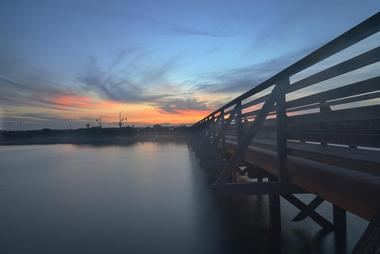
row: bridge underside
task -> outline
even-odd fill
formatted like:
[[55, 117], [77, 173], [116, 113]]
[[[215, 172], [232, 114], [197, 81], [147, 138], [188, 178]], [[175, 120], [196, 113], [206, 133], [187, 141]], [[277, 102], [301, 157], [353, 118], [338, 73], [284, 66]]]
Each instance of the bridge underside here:
[[[380, 190], [380, 177], [375, 177], [371, 174], [361, 172], [319, 162], [309, 160], [292, 156], [288, 156], [286, 161], [287, 175], [288, 182], [308, 192], [313, 193], [326, 200], [334, 204], [363, 218], [370, 220], [380, 208], [379, 196]], [[249, 147], [245, 154], [244, 159], [246, 163], [264, 170], [273, 175], [279, 176], [278, 167], [277, 152], [257, 147]], [[226, 147], [227, 156], [232, 155], [236, 148], [237, 144], [230, 143], [226, 143]]]

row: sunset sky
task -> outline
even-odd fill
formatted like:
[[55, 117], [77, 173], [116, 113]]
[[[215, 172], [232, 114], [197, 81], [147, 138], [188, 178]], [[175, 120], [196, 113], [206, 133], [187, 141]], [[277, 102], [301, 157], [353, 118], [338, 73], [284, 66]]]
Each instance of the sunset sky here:
[[0, 129], [80, 128], [87, 124], [96, 125], [95, 119], [101, 117], [105, 126], [116, 126], [120, 111], [128, 118], [128, 124], [143, 126], [157, 123], [166, 124], [189, 124], [198, 120], [208, 113], [264, 80], [380, 10], [380, 0], [309, 1], [305, 0], [283, 1], [149, 1], [78, 1], [35, 1], [1, 0], [0, 5]]

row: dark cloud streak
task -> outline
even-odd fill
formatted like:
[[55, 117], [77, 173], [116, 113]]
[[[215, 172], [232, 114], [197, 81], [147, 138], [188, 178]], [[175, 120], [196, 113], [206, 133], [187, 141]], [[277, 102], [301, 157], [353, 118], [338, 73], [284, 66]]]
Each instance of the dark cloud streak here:
[[[149, 93], [149, 87], [146, 86], [157, 80], [163, 79], [171, 67], [170, 64], [165, 64], [143, 72], [136, 71], [130, 71], [128, 68], [134, 68], [127, 65], [127, 72], [120, 72], [116, 73], [111, 71], [105, 71], [99, 66], [95, 58], [92, 58], [90, 62], [89, 66], [85, 72], [78, 76], [78, 80], [83, 86], [83, 90], [89, 91], [93, 91], [103, 98], [115, 101], [124, 102], [137, 102], [141, 103], [148, 102], [153, 102], [171, 95], [166, 93], [156, 94]], [[122, 57], [118, 56], [117, 59], [113, 64], [115, 68], [115, 63], [120, 61], [127, 56], [124, 54]], [[143, 84], [138, 83], [131, 80], [136, 79], [136, 76]]]
[[190, 98], [170, 98], [166, 99], [163, 99], [152, 105], [163, 112], [168, 113], [181, 113], [181, 111], [186, 110], [210, 110], [207, 106], [206, 102], [197, 100], [198, 99]]
[[245, 67], [235, 69], [225, 72], [220, 72], [208, 74], [204, 81], [195, 81], [195, 88], [202, 91], [210, 93], [239, 93], [244, 92], [259, 84], [277, 73], [291, 64], [302, 58], [304, 56], [312, 50], [309, 47], [298, 51], [291, 54], [287, 54], [281, 57]]

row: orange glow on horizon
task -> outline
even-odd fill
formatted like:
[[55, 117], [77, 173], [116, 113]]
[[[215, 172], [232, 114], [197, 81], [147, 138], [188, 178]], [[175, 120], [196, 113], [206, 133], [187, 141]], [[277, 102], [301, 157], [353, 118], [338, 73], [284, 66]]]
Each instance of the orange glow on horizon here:
[[54, 97], [53, 96], [52, 103], [59, 106], [69, 107], [80, 108], [87, 108], [89, 109], [97, 107], [113, 107], [118, 105], [119, 103], [111, 101], [102, 100], [98, 100], [90, 97], [85, 96], [71, 95], [59, 95]]
[[119, 112], [123, 112], [123, 116], [127, 118], [127, 124], [146, 125], [164, 123], [168, 123], [176, 125], [193, 123], [201, 119], [210, 113], [211, 110], [195, 110], [191, 109], [187, 110], [178, 110], [174, 112], [166, 112], [145, 103], [124, 103], [115, 101], [105, 100], [85, 96], [69, 95], [66, 94], [53, 97], [51, 101], [54, 105], [61, 107], [60, 109], [54, 110], [53, 114], [58, 114], [62, 118], [73, 120], [94, 119], [101, 117], [104, 123], [115, 124], [119, 121]]

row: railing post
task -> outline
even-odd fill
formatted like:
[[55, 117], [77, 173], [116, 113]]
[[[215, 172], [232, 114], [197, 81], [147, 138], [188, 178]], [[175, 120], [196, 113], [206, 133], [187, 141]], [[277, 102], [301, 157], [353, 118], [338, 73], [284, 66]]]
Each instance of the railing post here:
[[214, 142], [216, 136], [217, 128], [216, 118], [214, 114], [212, 116], [212, 142]]
[[207, 117], [205, 123], [205, 136], [208, 140], [210, 134], [209, 125], [209, 121], [210, 121], [209, 117]]
[[[281, 234], [281, 210], [280, 195], [276, 194], [270, 194], [272, 195], [268, 195], [269, 211], [269, 225], [271, 233], [271, 235], [275, 237], [275, 238], [279, 238]], [[272, 178], [270, 177], [269, 181], [275, 181], [277, 177]]]
[[[329, 106], [326, 102], [327, 101], [320, 101], [319, 106], [321, 114], [322, 113], [327, 112], [331, 112], [331, 108]], [[328, 144], [325, 142], [321, 142], [322, 147], [323, 146], [325, 146]]]
[[[223, 118], [224, 125], [224, 130], [228, 130], [227, 129], [232, 120], [235, 116], [236, 106], [235, 107], [230, 113], [228, 118], [226, 119]], [[217, 145], [222, 137], [222, 130], [220, 130], [215, 140], [214, 144]], [[224, 109], [220, 110], [221, 113], [222, 113], [223, 110], [223, 114], [225, 117], [224, 110]], [[220, 114], [218, 118], [218, 121], [221, 120], [221, 114]]]
[[237, 101], [236, 115], [235, 122], [237, 126], [237, 137], [238, 145], [242, 144], [241, 143], [242, 138], [243, 134], [242, 125], [242, 108], [241, 101], [239, 101], [238, 103]]
[[222, 157], [226, 156], [225, 155], [225, 124], [224, 113], [224, 109], [222, 109], [220, 115], [221, 126], [221, 130], [220, 134], [221, 133], [222, 149]]
[[213, 128], [213, 123], [214, 115], [211, 115], [208, 120], [208, 133], [209, 139], [211, 139], [212, 141], [214, 133]]
[[204, 124], [204, 137], [207, 138], [208, 138], [209, 133], [208, 130], [208, 118], [206, 118]]
[[346, 217], [346, 211], [343, 209], [333, 204], [333, 220], [336, 231], [344, 235], [345, 235], [347, 226]]
[[201, 136], [204, 138], [206, 135], [206, 130], [205, 119], [204, 119], [201, 124]]
[[286, 170], [287, 148], [287, 143], [286, 130], [287, 118], [285, 106], [286, 100], [286, 89], [289, 85], [289, 76], [280, 80], [278, 85], [282, 87], [281, 88], [276, 101], [276, 105], [277, 109], [276, 114], [277, 139], [277, 152], [278, 158], [279, 180], [281, 182], [286, 182]]
[[367, 228], [361, 237], [361, 238], [355, 247], [352, 253], [354, 254], [371, 253], [379, 253], [380, 247], [380, 209], [371, 219], [369, 224]]
[[[279, 91], [276, 97], [276, 123], [277, 145], [278, 167], [279, 173], [279, 177], [270, 177], [268, 181], [275, 181], [286, 182], [286, 173], [285, 169], [287, 152], [286, 124], [286, 111], [285, 107], [286, 97], [286, 88], [289, 84], [289, 78], [287, 77], [282, 79], [281, 79], [277, 85], [279, 86]], [[269, 195], [270, 224], [271, 231], [279, 238], [281, 234], [281, 210], [280, 195], [276, 194]]]
[[255, 119], [249, 126], [248, 130], [245, 132], [241, 143], [234, 152], [228, 162], [224, 167], [214, 184], [215, 185], [222, 184], [226, 182], [228, 177], [232, 171], [236, 170], [240, 163], [246, 150], [249, 146], [252, 140], [255, 136], [259, 130], [260, 126], [262, 125], [270, 111], [272, 111], [275, 102], [279, 92], [280, 92], [278, 84], [274, 86], [274, 87], [269, 97], [265, 102]]
[[208, 119], [207, 117], [204, 121], [203, 126], [203, 136], [206, 138], [208, 138], [208, 130], [207, 129]]

